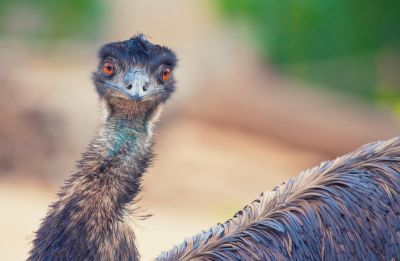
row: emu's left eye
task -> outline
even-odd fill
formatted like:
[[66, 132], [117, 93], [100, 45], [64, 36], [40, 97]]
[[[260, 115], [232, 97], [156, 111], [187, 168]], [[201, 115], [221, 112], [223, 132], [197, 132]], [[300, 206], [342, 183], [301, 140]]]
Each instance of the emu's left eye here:
[[110, 76], [114, 73], [115, 69], [115, 67], [113, 63], [109, 62], [105, 62], [103, 65], [103, 73], [108, 76]]
[[171, 75], [171, 70], [168, 68], [167, 68], [163, 70], [161, 74], [161, 78], [163, 82], [164, 82], [168, 81]]

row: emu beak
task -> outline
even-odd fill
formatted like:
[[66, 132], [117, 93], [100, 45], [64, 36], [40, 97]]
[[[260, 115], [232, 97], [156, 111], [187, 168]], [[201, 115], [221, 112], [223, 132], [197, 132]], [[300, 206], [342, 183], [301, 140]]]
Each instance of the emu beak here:
[[127, 73], [124, 78], [124, 81], [126, 84], [124, 92], [130, 97], [134, 100], [139, 101], [143, 99], [148, 93], [149, 92], [148, 88], [150, 83], [150, 80], [147, 74], [144, 70], [138, 70], [132, 69], [127, 72]]

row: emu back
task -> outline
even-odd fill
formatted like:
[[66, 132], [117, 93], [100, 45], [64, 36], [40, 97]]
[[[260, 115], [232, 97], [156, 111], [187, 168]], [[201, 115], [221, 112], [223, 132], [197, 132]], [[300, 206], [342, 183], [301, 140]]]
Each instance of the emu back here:
[[199, 234], [159, 256], [157, 260], [357, 260], [400, 260], [400, 137], [386, 141], [368, 144], [351, 153], [332, 161], [323, 162], [320, 166], [303, 172], [297, 177], [277, 187], [273, 191], [261, 194], [259, 198], [239, 212], [231, 219]]

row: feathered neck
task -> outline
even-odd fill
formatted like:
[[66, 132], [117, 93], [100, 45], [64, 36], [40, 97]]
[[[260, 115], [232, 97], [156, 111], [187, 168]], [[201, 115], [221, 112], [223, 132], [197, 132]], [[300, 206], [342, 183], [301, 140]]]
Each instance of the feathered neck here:
[[98, 133], [90, 143], [77, 164], [76, 170], [62, 188], [58, 195], [58, 201], [51, 205], [50, 211], [38, 230], [31, 254], [30, 260], [39, 260], [43, 258], [51, 260], [67, 259], [71, 257], [78, 260], [137, 260], [139, 256], [135, 243], [135, 236], [129, 225], [125, 221], [128, 207], [140, 190], [141, 177], [152, 160], [152, 124], [157, 115], [158, 107], [147, 103], [147, 110], [132, 104], [115, 103], [109, 107], [109, 114]]

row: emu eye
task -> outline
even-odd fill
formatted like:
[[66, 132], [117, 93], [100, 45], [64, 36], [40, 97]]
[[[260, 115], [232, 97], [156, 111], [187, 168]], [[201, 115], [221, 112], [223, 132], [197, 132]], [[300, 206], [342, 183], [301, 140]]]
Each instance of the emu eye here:
[[171, 74], [171, 70], [168, 68], [167, 68], [163, 70], [161, 76], [162, 81], [165, 82], [169, 80]]
[[108, 76], [110, 76], [114, 73], [115, 69], [115, 67], [113, 63], [109, 62], [105, 62], [103, 65], [103, 73]]

